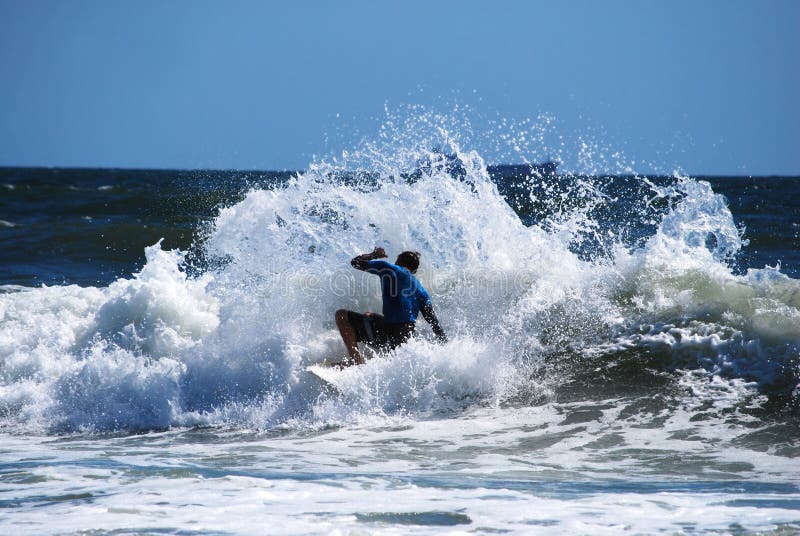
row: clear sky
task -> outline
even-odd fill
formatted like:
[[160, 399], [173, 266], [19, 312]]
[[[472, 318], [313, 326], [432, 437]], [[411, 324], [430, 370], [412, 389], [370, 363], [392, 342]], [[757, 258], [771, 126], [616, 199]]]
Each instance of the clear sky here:
[[[520, 121], [545, 113], [553, 116], [558, 134], [569, 140], [586, 138], [639, 162], [664, 172], [676, 167], [695, 174], [800, 174], [800, 0], [520, 1], [222, 1], [0, 0], [0, 165], [189, 168], [302, 169], [317, 155], [337, 150], [378, 129], [386, 106], [420, 104], [447, 111], [454, 102], [467, 102], [477, 115]], [[567, 168], [577, 168], [578, 156], [570, 150], [561, 155]], [[476, 136], [479, 152], [492, 144], [487, 137]], [[487, 160], [499, 158], [486, 148]]]

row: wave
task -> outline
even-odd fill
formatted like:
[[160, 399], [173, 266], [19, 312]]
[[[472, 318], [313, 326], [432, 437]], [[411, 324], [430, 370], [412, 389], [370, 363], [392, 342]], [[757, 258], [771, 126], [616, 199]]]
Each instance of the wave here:
[[[0, 296], [0, 412], [5, 430], [19, 433], [132, 430], [211, 424], [254, 427], [331, 425], [375, 415], [448, 411], [477, 404], [528, 403], [565, 395], [563, 384], [621, 356], [630, 371], [653, 366], [652, 354], [665, 355], [656, 365], [688, 399], [719, 396], [720, 389], [703, 389], [708, 382], [728, 387], [728, 394], [751, 403], [753, 392], [784, 397], [793, 405], [799, 398], [797, 363], [800, 345], [800, 282], [770, 267], [737, 274], [732, 265], [745, 244], [724, 199], [708, 183], [681, 176], [660, 187], [643, 177], [635, 177], [636, 188], [650, 192], [613, 224], [596, 216], [616, 201], [600, 180], [583, 177], [528, 177], [528, 201], [549, 206], [549, 214], [536, 222], [523, 222], [491, 181], [480, 153], [464, 150], [441, 124], [432, 136], [405, 134], [365, 145], [335, 161], [316, 163], [284, 183], [251, 189], [200, 230], [205, 268], [191, 277], [182, 251], [164, 251], [159, 243], [147, 248], [143, 270], [106, 287], [57, 286], [37, 288], [8, 287]], [[335, 309], [380, 310], [378, 280], [349, 268], [349, 258], [376, 245], [395, 253], [410, 247], [423, 252], [419, 278], [428, 289], [451, 340], [445, 346], [433, 343], [428, 326], [419, 326], [421, 338], [349, 372], [341, 394], [330, 394], [304, 372], [305, 366], [345, 353], [332, 320]], [[429, 147], [448, 147], [463, 163], [464, 173], [454, 177]], [[594, 383], [588, 382], [579, 396], [592, 399]], [[552, 367], [557, 360], [575, 364], [573, 370]], [[648, 230], [631, 241], [630, 229]]]

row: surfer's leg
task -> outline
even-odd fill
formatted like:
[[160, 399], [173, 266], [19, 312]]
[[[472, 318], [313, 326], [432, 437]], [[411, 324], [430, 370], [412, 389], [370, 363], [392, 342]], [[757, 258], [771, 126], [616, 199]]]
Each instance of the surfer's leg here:
[[335, 320], [341, 336], [348, 352], [349, 358], [348, 364], [363, 364], [364, 360], [357, 347], [357, 338], [356, 331], [349, 321], [349, 311], [341, 309], [336, 311], [335, 316]]

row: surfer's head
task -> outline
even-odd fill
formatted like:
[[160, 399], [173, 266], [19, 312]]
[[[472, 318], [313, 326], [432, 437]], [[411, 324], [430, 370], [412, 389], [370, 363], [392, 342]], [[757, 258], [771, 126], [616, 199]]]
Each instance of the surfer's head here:
[[419, 264], [420, 253], [416, 251], [404, 251], [398, 255], [395, 264], [402, 267], [408, 269], [411, 273], [415, 273], [417, 271]]

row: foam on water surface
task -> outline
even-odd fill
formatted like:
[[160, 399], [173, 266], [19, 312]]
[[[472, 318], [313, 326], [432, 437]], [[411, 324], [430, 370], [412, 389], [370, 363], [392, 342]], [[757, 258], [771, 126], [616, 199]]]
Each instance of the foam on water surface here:
[[[690, 533], [764, 530], [781, 526], [799, 528], [797, 466], [789, 457], [751, 450], [726, 436], [727, 425], [715, 432], [721, 447], [712, 452], [696, 435], [714, 434], [717, 424], [692, 423], [690, 411], [675, 411], [662, 428], [638, 427], [632, 420], [619, 417], [625, 405], [615, 400], [604, 400], [595, 405], [550, 403], [530, 408], [482, 408], [442, 419], [417, 419], [396, 416], [312, 433], [202, 429], [120, 437], [10, 438], [5, 447], [25, 455], [3, 463], [3, 506], [15, 509], [6, 526], [56, 534], [78, 530], [193, 531], [203, 534], [257, 532], [267, 526], [276, 534], [328, 534], [357, 531], [426, 534], [450, 526], [466, 532], [559, 533], [677, 532]], [[586, 418], [589, 411], [597, 411], [600, 417]], [[55, 516], [41, 517], [42, 507]]]

